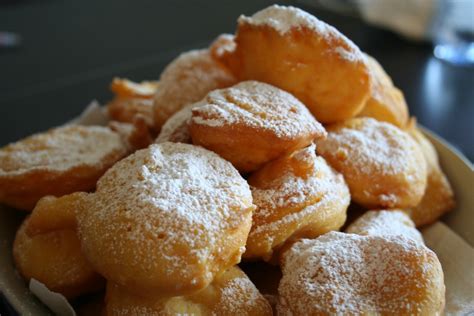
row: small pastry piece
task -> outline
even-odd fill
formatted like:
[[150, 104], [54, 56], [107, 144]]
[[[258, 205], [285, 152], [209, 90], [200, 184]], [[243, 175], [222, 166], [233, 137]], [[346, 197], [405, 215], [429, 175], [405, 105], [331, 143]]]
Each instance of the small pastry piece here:
[[307, 146], [315, 139], [325, 137], [326, 133], [321, 124], [316, 121], [303, 104], [290, 94], [273, 86], [264, 83], [253, 81], [246, 81], [229, 88], [212, 91], [202, 101], [202, 105], [193, 109], [190, 124], [190, 132], [194, 144], [202, 146], [215, 152], [225, 159], [231, 162], [240, 172], [250, 172], [258, 169], [267, 162], [294, 151]]
[[401, 210], [395, 210], [373, 210], [365, 213], [347, 227], [346, 232], [354, 234], [363, 235], [381, 236], [383, 237], [400, 235], [414, 240], [421, 243], [424, 243], [421, 233], [415, 228], [415, 225], [408, 215]]
[[334, 232], [330, 232], [313, 240], [304, 239], [294, 244], [291, 249], [284, 254], [283, 267], [283, 276], [279, 286], [279, 301], [277, 307], [278, 315], [437, 315], [441, 315], [445, 304], [445, 288], [442, 267], [435, 253], [422, 244], [411, 239], [400, 236], [364, 236]]
[[407, 210], [410, 216], [417, 226], [423, 226], [434, 222], [445, 213], [452, 210], [455, 206], [454, 194], [451, 186], [439, 163], [437, 152], [428, 139], [413, 125], [409, 130], [412, 137], [418, 142], [426, 160], [428, 173], [427, 187], [421, 202], [416, 206]]
[[257, 80], [271, 84], [291, 93], [306, 105], [318, 121], [325, 123], [337, 122], [357, 115], [362, 109], [369, 95], [370, 89], [369, 70], [364, 56], [357, 46], [333, 27], [319, 20], [308, 13], [297, 8], [274, 5], [255, 13], [252, 17], [241, 16], [238, 20], [238, 27], [235, 39], [236, 47], [233, 53], [231, 49], [221, 55], [220, 60], [231, 68], [240, 80]]
[[427, 178], [426, 163], [421, 150], [416, 142], [411, 138], [409, 134], [388, 123], [377, 121], [371, 118], [355, 118], [327, 127], [328, 133], [327, 139], [317, 142], [317, 152], [326, 159], [331, 166], [342, 173], [350, 189], [351, 195], [354, 201], [368, 208], [402, 208], [413, 207], [419, 203], [425, 191]]
[[125, 287], [138, 294], [152, 292], [170, 296], [191, 294], [204, 288], [224, 270], [240, 261], [251, 224], [252, 212], [255, 208], [248, 184], [230, 163], [204, 148], [180, 143], [163, 143], [140, 150], [117, 163], [99, 180], [96, 192], [92, 194], [87, 208], [77, 214], [79, 235], [84, 252], [94, 267], [110, 281]]
[[133, 123], [136, 117], [139, 116], [145, 119], [148, 126], [153, 128], [153, 98], [159, 86], [159, 82], [155, 81], [146, 81], [139, 83], [134, 82], [127, 79], [114, 78], [111, 84], [111, 89], [115, 95], [114, 99], [108, 103], [106, 107], [108, 115], [112, 120], [129, 123]]
[[106, 127], [69, 125], [31, 136], [6, 146], [0, 149], [0, 202], [19, 209], [31, 210], [40, 198], [47, 195], [59, 196], [78, 191], [86, 191], [94, 189], [96, 182], [108, 168], [127, 154], [127, 148], [118, 134]]
[[134, 151], [148, 147], [153, 141], [153, 132], [150, 127], [142, 116], [136, 116], [131, 123], [127, 123], [112, 121], [108, 124], [111, 129], [119, 134], [127, 145], [130, 152], [134, 152]]
[[251, 186], [254, 203], [257, 207], [253, 215], [253, 224], [248, 238], [244, 257], [249, 259], [262, 258], [266, 261], [277, 259], [273, 252], [278, 253], [279, 249], [301, 238], [313, 238], [332, 230], [338, 230], [345, 222], [347, 208], [350, 202], [349, 190], [342, 176], [328, 166], [324, 159], [315, 155], [315, 146], [311, 145], [292, 154], [270, 162], [250, 176], [248, 181]]
[[31, 237], [39, 234], [43, 234], [54, 231], [64, 229], [76, 230], [77, 225], [76, 214], [82, 211], [87, 206], [89, 194], [84, 192], [77, 192], [59, 197], [59, 198], [52, 196], [45, 196], [39, 200], [28, 219], [28, 224], [25, 229], [26, 233]]
[[366, 54], [365, 53], [370, 71], [371, 79], [371, 89], [370, 96], [361, 112], [357, 115], [360, 117], [371, 117], [380, 121], [383, 121], [391, 123], [403, 129], [408, 125], [408, 108], [402, 92], [394, 86], [392, 81], [378, 62], [372, 57]]
[[215, 315], [230, 316], [237, 315], [260, 316], [272, 316], [272, 310], [269, 304], [241, 269], [236, 266], [228, 269], [223, 273], [215, 278], [209, 286], [195, 294], [185, 296], [166, 298], [151, 295], [145, 296], [139, 296], [132, 292], [128, 292], [123, 288], [110, 282], [107, 287], [105, 316], [117, 316], [122, 315], [137, 316], [146, 315], [150, 316], [157, 315], [163, 316], [186, 315]]
[[167, 66], [161, 75], [160, 80], [160, 86], [154, 97], [154, 119], [156, 131], [160, 131], [167, 119], [187, 105], [201, 100], [209, 91], [230, 86], [236, 82], [236, 79], [226, 67], [211, 57], [209, 50], [204, 49], [202, 50], [193, 50], [180, 55]]
[[189, 126], [190, 120], [192, 116], [192, 108], [200, 105], [202, 103], [198, 102], [193, 104], [188, 105], [170, 117], [162, 127], [160, 133], [154, 143], [175, 142], [191, 144], [192, 142], [191, 136], [189, 130]]
[[51, 291], [63, 294], [66, 298], [71, 299], [80, 295], [96, 291], [102, 288], [104, 284], [104, 280], [100, 275], [96, 273], [86, 259], [81, 250], [81, 246], [76, 233], [73, 229], [61, 229], [42, 234], [37, 234], [32, 237], [28, 236], [26, 232], [28, 225], [29, 219], [27, 218], [18, 230], [13, 246], [13, 254], [15, 262], [17, 268], [24, 278], [28, 280], [34, 278], [47, 286]]
[[235, 37], [233, 34], [220, 34], [214, 41], [210, 46], [209, 48], [211, 56], [216, 60], [220, 60], [227, 54], [233, 53], [234, 52], [236, 48]]

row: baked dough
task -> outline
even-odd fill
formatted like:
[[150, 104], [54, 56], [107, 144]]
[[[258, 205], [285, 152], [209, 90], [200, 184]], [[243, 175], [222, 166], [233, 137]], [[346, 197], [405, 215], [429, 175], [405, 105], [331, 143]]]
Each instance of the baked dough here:
[[233, 70], [239, 80], [257, 80], [271, 84], [291, 93], [306, 105], [318, 121], [325, 123], [337, 122], [357, 115], [362, 109], [369, 96], [370, 90], [370, 81], [369, 70], [364, 56], [357, 46], [333, 27], [325, 23], [308, 13], [298, 8], [274, 5], [261, 10], [250, 17], [242, 16], [238, 20], [238, 27], [235, 39], [236, 46], [232, 54], [232, 48], [222, 54], [220, 60]]
[[445, 290], [443, 272], [436, 254], [422, 244], [411, 239], [400, 236], [364, 236], [334, 232], [330, 232], [313, 240], [305, 239], [293, 245], [291, 249], [284, 254], [283, 267], [283, 276], [279, 286], [279, 301], [277, 307], [278, 315], [415, 315], [441, 315], [445, 304]]
[[0, 149], [0, 202], [16, 208], [30, 211], [41, 197], [48, 195], [60, 196], [78, 191], [86, 191], [94, 189], [96, 182], [108, 168], [127, 154], [127, 147], [118, 134], [105, 127], [69, 125], [30, 136], [15, 143], [10, 144]]
[[330, 167], [322, 157], [317, 157], [315, 153], [315, 146], [313, 145], [268, 163], [261, 169], [250, 175], [248, 181], [251, 186], [254, 203], [257, 207], [253, 215], [253, 224], [247, 242], [244, 258], [253, 259], [262, 259], [266, 261], [278, 259], [278, 251], [295, 241], [302, 238], [313, 238], [332, 230], [338, 230], [345, 222], [347, 208], [350, 202], [349, 190], [342, 176]]
[[234, 265], [240, 261], [251, 224], [251, 218], [254, 207], [249, 186], [232, 165], [215, 154], [201, 147], [177, 143], [163, 143], [140, 150], [117, 163], [101, 178], [87, 208], [77, 214], [79, 234], [83, 250], [95, 269], [110, 281], [128, 288], [138, 294], [152, 292], [170, 296], [191, 294], [205, 288], [218, 275], [227, 268]]
[[164, 298], [157, 296], [138, 296], [134, 293], [112, 283], [108, 283], [106, 298], [106, 310], [105, 315], [110, 316], [117, 316], [121, 315], [138, 316], [144, 315], [153, 316], [196, 315], [209, 316], [213, 315], [232, 316], [236, 315], [251, 316], [272, 316], [272, 310], [269, 304], [241, 269], [236, 266], [228, 269], [223, 273], [215, 278], [209, 286], [195, 294], [184, 296], [168, 298]]
[[419, 145], [411, 138], [409, 134], [388, 123], [377, 121], [371, 118], [355, 118], [327, 127], [328, 135], [325, 140], [317, 141], [317, 152], [327, 160], [330, 165], [343, 174], [350, 189], [352, 199], [359, 204], [368, 208], [404, 208], [416, 206], [420, 202], [426, 188], [427, 176], [426, 163]]
[[189, 127], [193, 143], [202, 146], [215, 152], [225, 159], [231, 162], [240, 171], [245, 173], [259, 169], [263, 164], [300, 148], [307, 147], [314, 139], [326, 137], [326, 133], [321, 124], [316, 121], [303, 104], [290, 94], [271, 85], [255, 81], [246, 81], [229, 88], [213, 91], [207, 95], [200, 106], [192, 109], [192, 116]]

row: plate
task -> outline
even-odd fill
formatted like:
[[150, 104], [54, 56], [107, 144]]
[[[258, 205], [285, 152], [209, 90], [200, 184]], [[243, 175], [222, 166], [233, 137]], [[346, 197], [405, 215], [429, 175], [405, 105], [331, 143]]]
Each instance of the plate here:
[[[432, 142], [438, 152], [441, 164], [453, 187], [456, 197], [457, 205], [455, 210], [443, 217], [443, 221], [469, 244], [474, 247], [474, 230], [472, 226], [474, 222], [474, 195], [471, 193], [474, 186], [474, 170], [472, 165], [464, 156], [445, 141], [433, 133], [425, 129], [422, 129], [425, 134]], [[26, 214], [0, 205], [0, 291], [17, 312], [22, 315], [36, 315], [34, 316], [53, 315], [51, 311], [32, 295], [28, 289], [27, 284], [14, 268], [12, 253], [12, 243], [17, 229]]]

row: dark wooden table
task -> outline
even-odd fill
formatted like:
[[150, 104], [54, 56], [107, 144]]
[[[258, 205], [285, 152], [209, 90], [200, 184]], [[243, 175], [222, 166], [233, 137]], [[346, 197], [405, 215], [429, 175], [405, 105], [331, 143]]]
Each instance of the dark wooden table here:
[[[11, 1], [0, 0], [0, 31], [16, 32], [23, 37], [23, 45], [16, 49], [0, 49], [0, 146], [28, 135], [62, 123], [79, 114], [86, 104], [95, 98], [103, 103], [111, 97], [108, 86], [113, 76], [127, 77], [136, 80], [157, 79], [164, 66], [180, 52], [193, 48], [203, 47], [220, 33], [234, 31], [238, 14], [250, 14], [271, 3], [263, 0], [231, 1], [176, 0], [172, 1], [143, 0], [139, 1], [111, 0], [95, 1], [49, 0]], [[433, 58], [431, 44], [409, 41], [391, 32], [372, 27], [357, 19], [302, 6], [323, 20], [335, 26], [349, 37], [365, 51], [377, 58], [395, 82], [404, 92], [412, 114], [418, 117], [420, 123], [439, 134], [464, 153], [470, 160], [474, 160], [474, 69], [458, 68], [443, 63]], [[285, 4], [298, 5], [297, 1], [286, 1]], [[8, 314], [0, 309], [0, 315]]]

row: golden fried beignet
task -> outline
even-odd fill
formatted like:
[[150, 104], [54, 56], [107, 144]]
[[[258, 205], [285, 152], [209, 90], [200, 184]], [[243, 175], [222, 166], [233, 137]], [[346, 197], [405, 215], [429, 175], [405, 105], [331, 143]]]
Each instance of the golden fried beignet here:
[[77, 192], [59, 197], [59, 198], [52, 196], [45, 196], [39, 200], [28, 219], [28, 224], [25, 229], [26, 233], [31, 237], [37, 235], [63, 229], [68, 229], [75, 230], [77, 225], [76, 216], [77, 213], [82, 211], [87, 205], [89, 194], [84, 192]]
[[427, 187], [423, 197], [420, 203], [414, 207], [407, 210], [410, 216], [417, 226], [423, 226], [434, 222], [445, 213], [452, 210], [455, 205], [454, 194], [449, 181], [440, 166], [437, 153], [435, 149], [428, 139], [414, 126], [409, 129], [410, 134], [418, 143], [422, 150], [427, 163], [428, 176], [427, 183]]
[[91, 195], [89, 206], [77, 214], [79, 234], [83, 250], [94, 267], [109, 280], [139, 293], [157, 292], [169, 296], [190, 294], [206, 287], [219, 273], [240, 261], [251, 224], [251, 218], [254, 207], [249, 186], [232, 165], [217, 155], [201, 147], [178, 143], [163, 143], [140, 150], [117, 163], [98, 181], [96, 192]]
[[380, 122], [370, 118], [356, 118], [327, 127], [328, 133], [327, 139], [317, 142], [317, 152], [326, 159], [329, 164], [337, 170], [342, 173], [350, 189], [352, 200], [368, 208], [402, 208], [413, 207], [419, 203], [425, 191], [427, 178], [426, 163], [421, 150], [416, 142], [411, 138], [409, 134], [386, 122]]
[[81, 246], [75, 231], [72, 229], [63, 229], [41, 234], [37, 234], [32, 237], [28, 236], [26, 232], [28, 225], [29, 219], [27, 218], [20, 227], [16, 235], [13, 247], [13, 254], [16, 266], [25, 279], [34, 278], [46, 285], [51, 290], [63, 294], [66, 298], [70, 299], [86, 293], [94, 292], [104, 286], [104, 280], [100, 275], [96, 273], [86, 259], [81, 250]]
[[247, 242], [244, 258], [262, 258], [266, 261], [277, 259], [273, 254], [286, 244], [302, 238], [313, 238], [332, 230], [338, 230], [345, 222], [347, 208], [350, 202], [350, 194], [342, 176], [328, 166], [324, 159], [315, 155], [315, 146], [311, 145], [288, 156], [270, 162], [250, 176], [248, 180], [251, 187], [254, 203], [257, 207], [253, 215], [253, 224]]
[[179, 56], [168, 65], [162, 73], [160, 79], [160, 85], [154, 97], [154, 119], [156, 131], [159, 131], [168, 118], [188, 104], [196, 102], [202, 99], [209, 91], [230, 86], [237, 81], [231, 72], [224, 65], [212, 58], [208, 49], [194, 50], [184, 53]]
[[395, 209], [393, 210], [372, 210], [365, 213], [347, 227], [345, 231], [349, 233], [361, 235], [369, 235], [386, 237], [387, 236], [400, 235], [414, 240], [418, 242], [424, 243], [421, 233], [415, 228], [415, 225], [408, 215], [401, 210]]
[[162, 127], [160, 133], [154, 143], [175, 142], [191, 144], [192, 142], [191, 136], [189, 130], [189, 123], [192, 116], [192, 109], [202, 103], [197, 102], [186, 106], [182, 109], [170, 117]]
[[40, 198], [47, 195], [59, 196], [78, 191], [87, 191], [93, 189], [97, 181], [108, 168], [127, 154], [127, 148], [118, 134], [105, 127], [68, 125], [30, 136], [15, 143], [10, 144], [0, 149], [0, 202], [19, 209], [31, 210]]
[[228, 269], [223, 273], [215, 278], [213, 282], [207, 287], [198, 293], [187, 296], [183, 296], [167, 298], [148, 296], [138, 296], [132, 292], [128, 292], [116, 284], [110, 283], [107, 286], [106, 303], [106, 310], [105, 315], [110, 316], [127, 315], [131, 316], [152, 315], [168, 316], [181, 315], [216, 315], [229, 316], [240, 315], [257, 316], [272, 315], [272, 310], [269, 304], [242, 270], [236, 266]]
[[313, 240], [305, 239], [293, 245], [291, 249], [284, 254], [283, 267], [283, 276], [279, 286], [279, 301], [277, 307], [278, 315], [421, 315], [440, 315], [445, 306], [445, 288], [442, 267], [435, 253], [422, 244], [411, 239], [400, 236], [383, 237], [379, 236], [364, 236], [334, 232], [330, 232]]
[[220, 34], [214, 41], [210, 46], [209, 49], [211, 55], [214, 59], [218, 61], [222, 60], [226, 54], [229, 54], [234, 52], [236, 47], [235, 38], [236, 37], [232, 34]]
[[319, 20], [305, 11], [292, 7], [273, 5], [249, 17], [241, 16], [238, 21], [238, 27], [235, 40], [236, 46], [234, 53], [227, 51], [222, 54], [220, 60], [231, 68], [240, 80], [257, 80], [271, 84], [291, 93], [306, 105], [316, 118], [323, 123], [337, 122], [357, 115], [362, 109], [369, 95], [370, 89], [369, 71], [364, 56], [357, 46], [333, 27]]
[[114, 78], [111, 84], [111, 89], [115, 95], [114, 99], [109, 102], [106, 107], [109, 117], [113, 120], [121, 122], [133, 123], [137, 116], [143, 117], [149, 127], [153, 127], [153, 98], [159, 86], [159, 82], [155, 81], [146, 81], [139, 83], [134, 82], [127, 79]]
[[290, 94], [273, 86], [255, 81], [246, 81], [229, 88], [213, 91], [206, 96], [199, 107], [193, 108], [189, 128], [193, 143], [202, 146], [215, 152], [225, 159], [231, 162], [240, 172], [250, 172], [258, 169], [267, 162], [294, 151], [307, 146], [315, 139], [326, 137], [326, 132], [320, 123], [316, 121], [303, 104]]
[[365, 53], [371, 76], [371, 89], [370, 96], [361, 112], [357, 115], [360, 117], [371, 117], [381, 121], [389, 122], [401, 128], [405, 128], [408, 122], [408, 108], [402, 92], [398, 88], [394, 86], [392, 81], [378, 62], [372, 57], [366, 54]]

